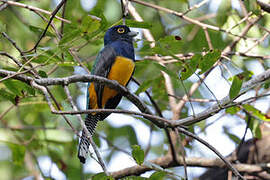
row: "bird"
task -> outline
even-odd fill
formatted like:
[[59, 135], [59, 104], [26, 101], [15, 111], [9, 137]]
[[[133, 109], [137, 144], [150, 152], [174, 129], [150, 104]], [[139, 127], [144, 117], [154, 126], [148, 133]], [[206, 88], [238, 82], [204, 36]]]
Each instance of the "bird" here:
[[[99, 76], [104, 77], [111, 80], [116, 80], [120, 85], [127, 86], [134, 72], [135, 68], [135, 57], [134, 52], [133, 39], [139, 32], [131, 31], [129, 27], [125, 25], [119, 25], [111, 27], [107, 30], [104, 36], [104, 47], [98, 54], [90, 74]], [[93, 83], [88, 83], [87, 94], [87, 109], [115, 109], [119, 103], [122, 97], [120, 93], [115, 90], [108, 87], [95, 82], [91, 82]], [[85, 120], [85, 124], [91, 136], [93, 135], [96, 126], [98, 122], [103, 120], [111, 114], [109, 113], [91, 113], [86, 116]], [[78, 157], [81, 163], [85, 163], [89, 149], [90, 143], [88, 139], [85, 131], [83, 130], [78, 150]]]

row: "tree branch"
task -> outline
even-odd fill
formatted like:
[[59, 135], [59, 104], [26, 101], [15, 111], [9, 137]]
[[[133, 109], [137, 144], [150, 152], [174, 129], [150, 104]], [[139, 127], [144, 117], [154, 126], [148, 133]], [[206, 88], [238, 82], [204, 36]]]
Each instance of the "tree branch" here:
[[224, 29], [220, 28], [216, 26], [211, 25], [203, 23], [199, 21], [188, 17], [184, 15], [184, 13], [179, 12], [166, 8], [153, 4], [146, 2], [138, 0], [131, 0], [129, 1], [134, 2], [151, 8], [165, 12], [176, 16], [181, 18], [186, 21], [192, 24], [198, 25], [200, 27], [222, 32], [227, 33], [231, 35], [245, 39], [248, 39], [244, 36], [238, 35]]
[[[178, 120], [173, 122], [174, 125], [190, 125], [201, 121], [205, 119], [214, 115], [223, 109], [227, 107], [226, 106], [233, 102], [235, 99], [230, 100], [229, 96], [227, 96], [221, 100], [218, 105], [217, 103], [213, 105], [208, 109], [202, 112], [197, 114], [196, 117], [189, 117]], [[238, 96], [238, 97], [242, 95], [253, 88], [254, 88], [260, 85], [266, 81], [270, 79], [270, 69], [267, 70], [259, 75], [256, 76], [250, 80], [244, 83]]]
[[[15, 6], [23, 8], [28, 9], [31, 11], [35, 11], [33, 12], [37, 11], [48, 15], [52, 15], [52, 13], [43, 9], [42, 9], [28, 5], [21, 3], [13, 1], [7, 0], [0, 0], [0, 2], [2, 2], [12, 6]], [[67, 23], [71, 23], [71, 21], [65, 19], [57, 16], [54, 17], [57, 18], [57, 19]]]
[[30, 52], [34, 50], [36, 50], [36, 49], [38, 46], [41, 40], [42, 40], [46, 33], [49, 27], [57, 13], [60, 9], [66, 2], [66, 0], [62, 0], [57, 6], [55, 9], [51, 14], [50, 20], [48, 22], [45, 29], [37, 42], [33, 48], [28, 51], [25, 52]]
[[[224, 168], [225, 166], [223, 161], [219, 159], [204, 158], [196, 157], [186, 157], [186, 162], [187, 166], [192, 167], [206, 167], [213, 168], [215, 167]], [[142, 166], [138, 165], [123, 169], [119, 171], [111, 172], [111, 175], [115, 178], [120, 178], [133, 175], [139, 175], [148, 171], [152, 170], [150, 167], [142, 165]], [[175, 162], [171, 156], [167, 155], [166, 156], [160, 157], [154, 160], [148, 161], [150, 162], [157, 165], [162, 167], [163, 168], [170, 168], [174, 167], [183, 166], [183, 160], [181, 156], [178, 156], [178, 163]], [[258, 165], [244, 164], [241, 163], [237, 164], [233, 164], [233, 166], [237, 171], [241, 172], [245, 172], [250, 174], [255, 173], [265, 172], [265, 165], [256, 164]]]
[[[153, 115], [147, 107], [139, 98], [139, 97], [131, 93], [126, 87], [122, 86], [116, 81], [109, 80], [105, 78], [93, 75], [75, 75], [62, 78], [45, 78], [37, 79], [27, 76], [20, 74], [18, 74], [11, 78], [13, 78], [30, 84], [31, 81], [35, 81], [38, 84], [43, 86], [58, 85], [67, 85], [71, 83], [80, 82], [95, 82], [107, 85], [107, 86], [120, 92], [139, 108], [142, 113]], [[156, 125], [159, 127], [173, 126], [174, 127], [181, 125], [188, 125], [196, 123], [205, 119], [217, 113], [223, 109], [235, 100], [235, 99], [232, 100], [227, 96], [221, 100], [219, 104], [215, 104], [211, 107], [203, 112], [199, 113], [194, 117], [188, 117], [177, 120], [171, 120], [167, 123], [162, 123], [160, 120]], [[266, 81], [270, 79], [270, 68], [264, 72], [254, 77], [250, 80], [244, 83], [238, 96], [238, 97], [242, 95], [248, 91], [260, 85]], [[16, 72], [9, 71], [0, 69], [0, 76], [5, 77], [14, 75]], [[158, 122], [154, 119], [153, 120], [154, 122]], [[147, 116], [146, 119], [150, 119]]]

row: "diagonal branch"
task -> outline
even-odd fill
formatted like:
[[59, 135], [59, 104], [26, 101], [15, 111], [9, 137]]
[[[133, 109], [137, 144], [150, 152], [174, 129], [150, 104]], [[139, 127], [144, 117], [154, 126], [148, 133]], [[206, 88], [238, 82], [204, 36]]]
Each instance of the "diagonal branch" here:
[[[43, 9], [42, 9], [32, 6], [17, 2], [8, 0], [0, 0], [0, 2], [2, 2], [12, 6], [15, 6], [23, 8], [28, 9], [31, 11], [35, 11], [33, 12], [37, 11], [48, 15], [52, 15], [52, 13]], [[57, 16], [55, 16], [55, 18], [67, 23], [71, 23], [72, 22], [68, 20]]]
[[165, 12], [176, 16], [181, 18], [186, 21], [192, 24], [194, 24], [200, 27], [222, 32], [227, 33], [234, 36], [245, 39], [248, 39], [244, 36], [238, 35], [224, 29], [220, 28], [216, 26], [211, 25], [204, 23], [201, 22], [195, 19], [190, 18], [184, 15], [184, 13], [179, 12], [163, 7], [157, 5], [142, 1], [138, 0], [131, 0], [129, 1], [134, 2], [151, 8]]
[[[218, 159], [205, 158], [197, 157], [186, 157], [186, 162], [189, 167], [210, 167], [214, 168], [218, 167], [220, 168], [224, 168], [224, 164], [222, 160]], [[147, 166], [141, 166], [137, 165], [135, 166], [134, 166], [117, 171], [111, 173], [112, 176], [117, 179], [128, 176], [142, 174], [153, 169]], [[172, 157], [167, 155], [168, 156], [163, 156], [151, 161], [150, 162], [157, 165], [162, 167], [163, 168], [170, 168], [174, 167], [183, 166], [183, 162], [181, 157], [179, 155], [177, 163], [173, 161]], [[249, 164], [243, 164], [239, 163], [237, 164], [233, 164], [233, 166], [237, 171], [251, 174], [256, 173], [265, 172], [266, 170], [264, 165], [257, 164], [253, 165]]]
[[[82, 82], [95, 82], [103, 84], [111, 88], [116, 90], [128, 99], [135, 105], [137, 106], [142, 113], [153, 115], [146, 105], [139, 99], [139, 97], [131, 93], [126, 87], [122, 86], [116, 81], [109, 80], [105, 78], [93, 75], [75, 75], [62, 78], [47, 78], [35, 79], [31, 77], [22, 74], [18, 74], [11, 78], [13, 78], [24, 82], [30, 84], [31, 80], [38, 84], [43, 86], [58, 85], [67, 85], [71, 83]], [[211, 107], [203, 112], [199, 113], [194, 117], [192, 116], [184, 118], [177, 120], [170, 120], [171, 125], [175, 127], [181, 125], [188, 125], [196, 123], [214, 115], [232, 103], [236, 99], [231, 99], [227, 96], [221, 100], [219, 104], [215, 104]], [[238, 97], [242, 95], [248, 91], [260, 85], [270, 79], [270, 68], [264, 72], [254, 77], [250, 80], [244, 83], [238, 96]], [[0, 69], [0, 76], [4, 77], [14, 75], [16, 72], [9, 71]], [[155, 124], [161, 127], [165, 127], [169, 124]], [[146, 119], [150, 119], [147, 116]]]
[[42, 40], [46, 33], [53, 20], [57, 13], [60, 9], [66, 2], [66, 0], [62, 0], [57, 6], [53, 12], [52, 12], [49, 22], [48, 22], [46, 27], [39, 39], [33, 48], [26, 52], [32, 52], [30, 51], [36, 50], [36, 49], [38, 46], [41, 40]]
[[[208, 109], [202, 112], [197, 114], [196, 117], [188, 117], [172, 122], [176, 124], [173, 125], [188, 125], [196, 123], [208, 118], [214, 115], [223, 109], [227, 108], [230, 103], [234, 103], [232, 102], [236, 99], [230, 99], [229, 96], [227, 96], [221, 100], [219, 104], [217, 103], [213, 105]], [[238, 96], [238, 97], [242, 95], [248, 91], [254, 88], [259, 86], [263, 83], [270, 79], [270, 69], [267, 70], [259, 75], [256, 76], [250, 80], [244, 83]]]

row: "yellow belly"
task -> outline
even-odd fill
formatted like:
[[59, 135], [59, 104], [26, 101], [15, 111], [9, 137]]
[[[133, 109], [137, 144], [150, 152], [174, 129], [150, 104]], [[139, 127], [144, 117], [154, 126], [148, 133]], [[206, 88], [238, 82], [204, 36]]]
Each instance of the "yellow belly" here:
[[[118, 83], [124, 86], [126, 86], [133, 73], [135, 67], [135, 63], [131, 59], [119, 56], [117, 56], [115, 61], [111, 68], [111, 69], [107, 78], [111, 80], [115, 80], [119, 82]], [[102, 107], [103, 109], [105, 105], [108, 100], [118, 94], [118, 92], [106, 86], [104, 88], [102, 99]]]
[[[135, 67], [135, 63], [131, 59], [119, 56], [117, 56], [113, 65], [112, 66], [107, 78], [111, 80], [115, 80], [119, 82], [118, 83], [124, 86], [126, 86], [133, 73]], [[106, 86], [104, 88], [102, 96], [102, 107], [98, 107], [98, 103], [97, 100], [98, 100], [96, 92], [95, 93], [94, 83], [91, 83], [88, 90], [89, 90], [89, 99], [90, 107], [93, 109], [104, 108], [107, 102], [110, 98], [112, 98], [118, 94], [118, 92]], [[95, 114], [97, 113], [93, 113], [91, 114]]]
[[[93, 109], [98, 109], [97, 96], [94, 85], [94, 83], [91, 83], [88, 89], [89, 93], [89, 99], [90, 107]], [[91, 114], [95, 114], [97, 113], [93, 113]]]

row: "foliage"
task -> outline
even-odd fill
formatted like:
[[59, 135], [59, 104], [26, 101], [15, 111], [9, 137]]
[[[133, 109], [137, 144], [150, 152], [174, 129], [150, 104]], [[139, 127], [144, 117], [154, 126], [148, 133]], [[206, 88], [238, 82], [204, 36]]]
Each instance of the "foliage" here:
[[[268, 39], [260, 40], [266, 33], [264, 27], [269, 26], [270, 19], [268, 14], [263, 14], [259, 22], [252, 25], [251, 29], [241, 37], [244, 28], [261, 15], [262, 11], [256, 1], [250, 0], [244, 2], [247, 12], [251, 12], [248, 19], [240, 22], [246, 15], [240, 7], [234, 8], [232, 1], [223, 0], [220, 4], [211, 1], [189, 11], [188, 1], [184, 0], [156, 1], [146, 1], [178, 12], [186, 12], [185, 16], [210, 26], [203, 27], [191, 22], [187, 22], [173, 14], [134, 3], [133, 6], [145, 21], [137, 22], [130, 14], [126, 20], [126, 24], [141, 32], [143, 27], [151, 32], [155, 40], [155, 46], [151, 47], [153, 42], [143, 37], [137, 37], [134, 43], [136, 50], [136, 70], [133, 76], [142, 84], [135, 89], [134, 83], [128, 87], [153, 111], [155, 107], [143, 93], [147, 90], [158, 106], [166, 119], [174, 118], [178, 119], [193, 115], [193, 105], [196, 113], [200, 109], [206, 109], [213, 105], [211, 100], [217, 101], [215, 94], [219, 94], [219, 100], [228, 95], [231, 101], [237, 100], [243, 89], [243, 84], [253, 77], [258, 70], [252, 63], [264, 70], [269, 68], [269, 61], [263, 61], [269, 53]], [[120, 4], [118, 0], [97, 0], [93, 7], [89, 9], [79, 1], [67, 1], [65, 8], [65, 18], [71, 23], [62, 23], [60, 19], [55, 19], [36, 50], [29, 52], [25, 52], [34, 47], [47, 25], [50, 16], [42, 13], [38, 15], [29, 9], [11, 5], [6, 8], [1, 7], [0, 26], [0, 70], [6, 70], [15, 72], [35, 78], [51, 78], [71, 76], [75, 73], [80, 74], [86, 73], [84, 69], [91, 70], [95, 57], [103, 45], [103, 37], [107, 29], [115, 25], [123, 23]], [[59, 173], [69, 179], [114, 179], [112, 177], [91, 169], [85, 172], [77, 157], [78, 138], [62, 116], [52, 114], [43, 93], [26, 83], [12, 77], [0, 80], [0, 153], [0, 171], [6, 172], [4, 179], [20, 179], [31, 176], [49, 178], [59, 178]], [[109, 117], [110, 121], [100, 122], [97, 131], [93, 138], [99, 148], [107, 152], [101, 151], [107, 164], [113, 164], [120, 149], [129, 155], [139, 167], [147, 166], [147, 161], [153, 158], [160, 157], [167, 153], [170, 145], [163, 130], [153, 126], [149, 132], [163, 138], [153, 138], [156, 142], [151, 141], [149, 152], [145, 151], [148, 147], [146, 133], [138, 129], [137, 123], [116, 125], [120, 121], [125, 121], [125, 117], [119, 119]], [[258, 96], [249, 103], [240, 103], [236, 106], [230, 106], [221, 114], [238, 122], [237, 116], [246, 121], [238, 121], [245, 125], [250, 120], [248, 126], [254, 137], [259, 138], [263, 137], [260, 127], [260, 123], [269, 121], [266, 108], [262, 110], [256, 104], [269, 90], [269, 84], [255, 86], [250, 92]], [[167, 179], [185, 175], [172, 168], [172, 172], [168, 172], [159, 165], [150, 165], [153, 172], [146, 177], [134, 176], [128, 176], [123, 179], [147, 179], [156, 180]], [[58, 104], [53, 107], [67, 111], [72, 110], [62, 86], [50, 86], [50, 90]], [[82, 83], [77, 83], [68, 86], [72, 96], [80, 109], [84, 109], [84, 93], [86, 85]], [[55, 1], [17, 1], [24, 4], [53, 12], [56, 6]], [[191, 92], [192, 106], [188, 102], [180, 108], [180, 112], [174, 112], [169, 99], [173, 98], [178, 104], [187, 92]], [[225, 135], [236, 144], [240, 143], [242, 134], [232, 133], [232, 127], [225, 125], [222, 129]], [[206, 134], [206, 128], [212, 124], [207, 119], [202, 122], [190, 125], [189, 129], [193, 132], [198, 129]], [[42, 166], [45, 156], [58, 170], [58, 175], [54, 174]], [[77, 131], [82, 130], [76, 116], [67, 115], [73, 126]], [[143, 117], [130, 115], [149, 129], [152, 124]], [[212, 78], [209, 89], [204, 76], [213, 76], [212, 71], [217, 71], [222, 75]], [[118, 107], [127, 110], [135, 110], [126, 100]], [[187, 143], [185, 147], [192, 151], [196, 150], [192, 143]], [[200, 85], [199, 89], [194, 92], [191, 88], [198, 81]], [[167, 74], [170, 79], [170, 88], [163, 73]], [[125, 162], [120, 162], [121, 168], [125, 168]], [[229, 60], [229, 65], [223, 62], [224, 58]], [[183, 137], [183, 142], [189, 142], [188, 138]], [[224, 87], [221, 95], [219, 87]], [[14, 48], [14, 42], [20, 50]], [[23, 66], [18, 65], [14, 59], [18, 61]], [[94, 157], [87, 160], [92, 163]], [[61, 16], [61, 10], [56, 15]], [[195, 0], [195, 4], [202, 2]]]

